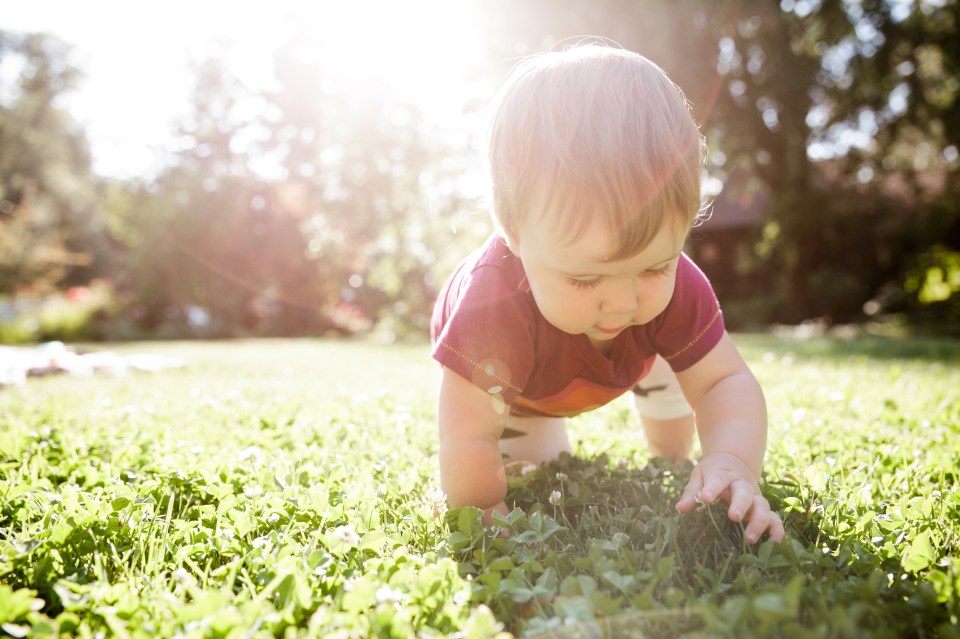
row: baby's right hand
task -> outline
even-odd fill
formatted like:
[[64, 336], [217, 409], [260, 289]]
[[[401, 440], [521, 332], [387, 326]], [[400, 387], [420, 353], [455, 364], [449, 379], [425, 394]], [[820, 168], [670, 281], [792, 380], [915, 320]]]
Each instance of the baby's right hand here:
[[712, 453], [703, 458], [694, 469], [680, 499], [676, 505], [677, 511], [681, 513], [690, 512], [701, 503], [711, 504], [719, 499], [729, 504], [728, 516], [731, 520], [748, 522], [743, 534], [750, 543], [757, 543], [765, 532], [775, 541], [781, 541], [785, 533], [782, 522], [777, 514], [771, 511], [769, 504], [762, 495], [751, 471], [740, 459], [730, 453]]

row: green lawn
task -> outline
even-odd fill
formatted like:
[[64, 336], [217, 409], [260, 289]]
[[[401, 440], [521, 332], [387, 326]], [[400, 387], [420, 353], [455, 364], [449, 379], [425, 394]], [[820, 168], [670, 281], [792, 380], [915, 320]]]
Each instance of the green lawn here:
[[960, 341], [872, 339], [791, 339], [762, 335], [737, 335], [736, 339], [766, 390], [771, 420], [764, 492], [786, 520], [788, 541], [749, 547], [717, 506], [680, 517], [672, 508], [689, 470], [649, 461], [628, 398], [571, 422], [577, 456], [511, 480], [512, 515], [499, 522], [511, 535], [483, 529], [473, 509], [445, 513], [438, 482], [434, 420], [437, 371], [426, 347], [297, 340], [116, 345], [121, 352], [154, 352], [186, 358], [185, 368], [121, 378], [45, 378], [0, 391], [0, 626], [10, 636], [237, 637], [490, 636], [501, 630], [521, 637], [960, 637], [960, 439]]

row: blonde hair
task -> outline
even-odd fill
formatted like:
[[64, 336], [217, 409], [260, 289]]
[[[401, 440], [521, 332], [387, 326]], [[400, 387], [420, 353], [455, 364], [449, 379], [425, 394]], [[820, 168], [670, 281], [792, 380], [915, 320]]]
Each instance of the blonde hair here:
[[518, 229], [529, 221], [541, 221], [546, 215], [558, 220], [573, 242], [595, 221], [605, 219], [620, 241], [619, 251], [608, 259], [622, 259], [642, 251], [666, 222], [682, 224], [684, 232], [695, 222], [701, 209], [700, 178], [704, 144], [683, 93], [660, 68], [639, 54], [616, 48], [592, 44], [531, 56], [516, 66], [493, 103], [490, 122], [488, 163], [492, 212], [499, 231], [508, 241], [517, 237]]

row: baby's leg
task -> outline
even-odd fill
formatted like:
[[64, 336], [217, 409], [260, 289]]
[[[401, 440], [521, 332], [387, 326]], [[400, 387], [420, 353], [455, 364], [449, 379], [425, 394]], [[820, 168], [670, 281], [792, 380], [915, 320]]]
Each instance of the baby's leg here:
[[666, 362], [658, 356], [649, 375], [642, 380], [634, 390], [637, 409], [640, 416], [652, 457], [666, 457], [674, 461], [682, 461], [690, 457], [695, 430], [694, 415], [683, 395], [675, 375]]
[[504, 456], [507, 464], [520, 461], [537, 465], [558, 459], [562, 452], [570, 452], [571, 448], [567, 434], [564, 418], [556, 417], [507, 417], [504, 421], [504, 429], [499, 442], [500, 449]]

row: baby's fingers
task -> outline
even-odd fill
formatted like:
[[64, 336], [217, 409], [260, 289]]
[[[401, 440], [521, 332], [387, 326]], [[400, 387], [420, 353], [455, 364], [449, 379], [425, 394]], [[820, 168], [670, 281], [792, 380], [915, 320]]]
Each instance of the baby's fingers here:
[[678, 512], [683, 513], [690, 512], [702, 503], [700, 496], [703, 484], [702, 479], [702, 475], [698, 468], [694, 468], [681, 496], [675, 507]]
[[[703, 485], [700, 493], [703, 503], [711, 504], [715, 502], [719, 499], [732, 502], [733, 496], [727, 491], [732, 491], [738, 480], [734, 478], [729, 474], [725, 472], [711, 472], [703, 480]], [[745, 510], [741, 510], [741, 517]]]
[[758, 494], [754, 499], [753, 505], [748, 516], [749, 523], [744, 531], [744, 535], [748, 542], [752, 544], [758, 542], [765, 531], [769, 534], [770, 539], [779, 542], [784, 538], [784, 530], [782, 522], [777, 514], [772, 512], [767, 501]]
[[[730, 485], [730, 495], [728, 513], [728, 517], [735, 522], [743, 521], [749, 511], [755, 507], [756, 490], [752, 484], [743, 480], [734, 480]], [[764, 499], [760, 498], [764, 505], [767, 505]]]

